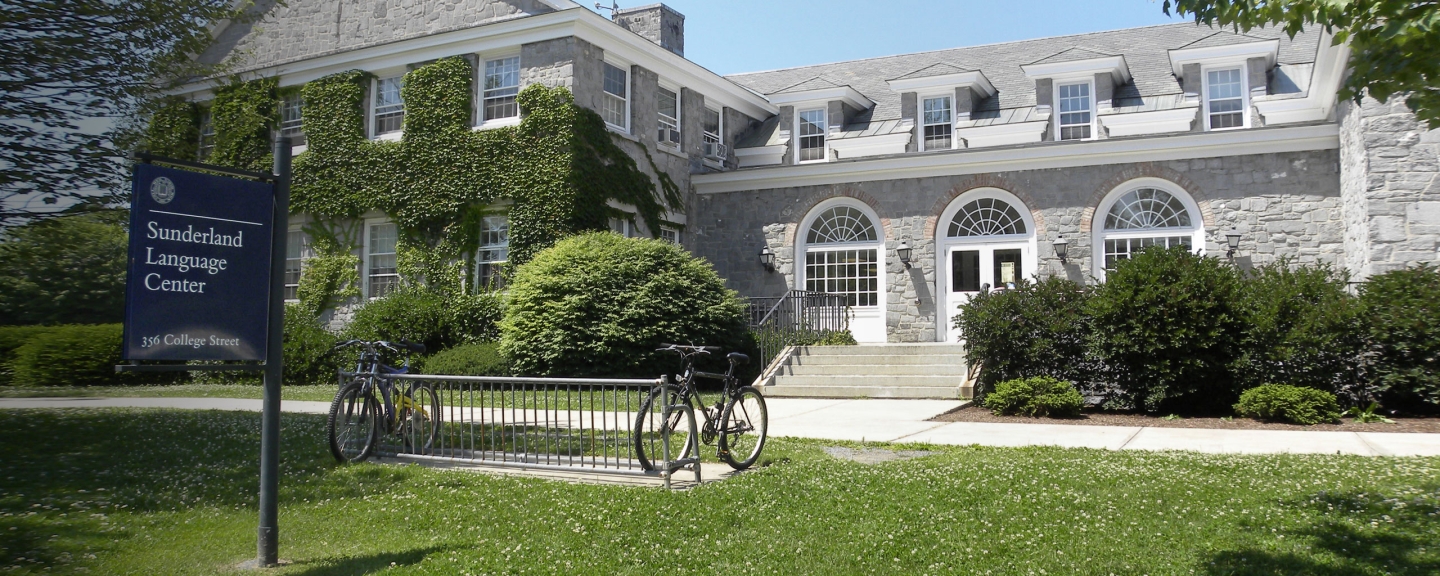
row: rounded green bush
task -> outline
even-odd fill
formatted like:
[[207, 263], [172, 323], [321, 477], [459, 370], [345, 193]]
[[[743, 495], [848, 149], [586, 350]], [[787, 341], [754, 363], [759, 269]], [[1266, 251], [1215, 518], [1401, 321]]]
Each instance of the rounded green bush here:
[[1356, 299], [1347, 293], [1346, 275], [1327, 266], [1295, 266], [1286, 258], [1259, 268], [1246, 277], [1242, 285], [1242, 305], [1246, 319], [1246, 337], [1243, 351], [1235, 367], [1236, 377], [1244, 389], [1270, 382], [1285, 382], [1321, 390], [1358, 392], [1363, 342]]
[[481, 343], [460, 345], [437, 353], [424, 360], [424, 373], [429, 374], [473, 376], [509, 376], [509, 369], [505, 358], [501, 355], [498, 342]]
[[710, 265], [673, 244], [600, 232], [570, 237], [537, 254], [533, 260], [518, 267], [510, 287], [505, 316], [501, 324], [502, 350], [516, 374], [539, 376], [621, 376], [654, 377], [674, 366], [673, 360], [654, 351], [661, 342], [719, 346], [728, 351], [741, 349], [746, 343], [746, 304], [726, 286]]
[[1367, 337], [1375, 354], [1372, 359], [1371, 374], [1375, 393], [1386, 408], [1414, 413], [1440, 413], [1440, 269], [1429, 264], [1417, 267], [1392, 271], [1374, 276], [1361, 288], [1359, 300]]
[[284, 385], [308, 385], [335, 384], [339, 359], [329, 352], [338, 340], [337, 336], [326, 330], [298, 304], [288, 304], [285, 311], [283, 344], [284, 362]]
[[56, 326], [37, 334], [14, 350], [9, 365], [14, 384], [21, 386], [82, 386], [172, 383], [184, 373], [116, 373], [114, 367], [121, 363], [122, 324], [104, 324], [99, 325], [74, 325]]
[[354, 318], [344, 331], [344, 337], [364, 340], [409, 341], [423, 343], [431, 353], [461, 344], [495, 340], [498, 336], [497, 322], [503, 313], [500, 296], [492, 293], [475, 295], [448, 295], [427, 289], [411, 287], [402, 289], [364, 304], [356, 312]]
[[1053, 277], [1037, 282], [1022, 281], [1013, 289], [982, 292], [959, 307], [959, 313], [954, 320], [954, 327], [963, 335], [966, 359], [981, 366], [976, 392], [982, 396], [990, 391], [997, 382], [1019, 378], [1028, 375], [1043, 375], [1087, 386], [1095, 372], [1095, 366], [1086, 349], [1086, 336], [1089, 324], [1083, 310], [1090, 293], [1082, 286], [1066, 279]]
[[1007, 380], [997, 383], [994, 391], [984, 397], [983, 405], [997, 415], [1009, 415], [1020, 414], [1034, 417], [1071, 418], [1079, 416], [1085, 400], [1072, 383], [1045, 376], [1037, 376], [1028, 378]]
[[1239, 402], [1233, 407], [1240, 415], [1257, 419], [1282, 421], [1305, 425], [1338, 422], [1341, 412], [1335, 395], [1326, 391], [1284, 384], [1266, 384], [1248, 390], [1241, 394]]

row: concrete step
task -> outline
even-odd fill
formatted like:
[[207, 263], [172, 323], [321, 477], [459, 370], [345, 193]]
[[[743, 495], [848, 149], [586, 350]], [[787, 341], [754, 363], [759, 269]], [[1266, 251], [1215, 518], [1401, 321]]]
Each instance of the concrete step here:
[[777, 385], [761, 387], [761, 393], [766, 396], [777, 397], [840, 398], [897, 398], [920, 399], [927, 398], [962, 399], [961, 390], [953, 386], [907, 386], [903, 387], [893, 386], [791, 386]]
[[850, 356], [832, 355], [794, 356], [789, 359], [789, 364], [799, 366], [854, 365], [858, 364], [888, 366], [921, 365], [943, 365], [966, 366], [965, 356], [958, 354], [938, 354], [936, 355], [864, 355]]
[[851, 376], [862, 376], [885, 375], [946, 376], [963, 377], [966, 372], [965, 366], [959, 363], [947, 364], [901, 364], [897, 365], [875, 364], [840, 364], [802, 364], [781, 366], [776, 374], [783, 376], [824, 375]]
[[964, 382], [964, 378], [958, 375], [798, 375], [794, 376], [777, 376], [774, 381], [774, 386], [863, 386], [926, 387], [958, 387]]
[[804, 356], [824, 356], [828, 355], [851, 356], [892, 356], [915, 355], [963, 355], [963, 348], [960, 344], [938, 343], [871, 344], [852, 346], [807, 346], [799, 349], [796, 354]]

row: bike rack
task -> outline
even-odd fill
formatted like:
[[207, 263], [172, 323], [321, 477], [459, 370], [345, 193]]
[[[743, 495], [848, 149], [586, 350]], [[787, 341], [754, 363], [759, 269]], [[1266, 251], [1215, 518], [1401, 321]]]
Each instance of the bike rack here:
[[[665, 489], [671, 489], [671, 479], [675, 471], [684, 470], [693, 470], [696, 484], [700, 485], [702, 476], [700, 458], [699, 433], [693, 408], [687, 402], [678, 405], [666, 404], [662, 412], [661, 433], [665, 464], [661, 472]], [[692, 457], [673, 461], [670, 443], [669, 416], [676, 410], [684, 412], [688, 422], [690, 433], [685, 441], [690, 444]], [[665, 398], [673, 397], [669, 390], [675, 387], [670, 384], [667, 375], [665, 382], [661, 387], [662, 392], [660, 397]]]

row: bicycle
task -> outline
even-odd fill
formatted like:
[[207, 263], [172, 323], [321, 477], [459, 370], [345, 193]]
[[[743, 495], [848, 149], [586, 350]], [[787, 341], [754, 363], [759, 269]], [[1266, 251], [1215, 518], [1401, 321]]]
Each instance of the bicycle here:
[[[635, 426], [635, 452], [642, 469], [648, 471], [656, 469], [651, 457], [659, 453], [663, 438], [656, 427], [667, 418], [663, 416], [667, 406], [678, 406], [686, 403], [705, 420], [700, 431], [700, 440], [709, 445], [718, 439], [717, 456], [735, 469], [741, 471], [757, 462], [766, 441], [768, 414], [763, 396], [752, 386], [741, 386], [734, 374], [737, 367], [750, 361], [747, 355], [733, 352], [726, 356], [730, 368], [723, 374], [695, 371], [694, 358], [722, 350], [717, 347], [662, 344], [658, 351], [678, 353], [684, 362], [677, 386], [656, 387], [641, 404]], [[680, 438], [679, 442], [672, 441], [671, 446], [683, 446], [674, 460], [691, 458], [690, 450], [698, 444], [691, 441], [690, 419], [685, 417], [683, 411], [675, 410], [670, 412], [665, 428]], [[704, 405], [695, 384], [696, 377], [720, 380], [724, 383], [721, 400], [712, 407]]]
[[[341, 385], [330, 407], [327, 422], [327, 433], [331, 454], [341, 463], [360, 462], [373, 455], [382, 433], [398, 437], [407, 453], [428, 453], [434, 445], [439, 433], [441, 423], [439, 397], [429, 384], [410, 380], [399, 381], [385, 376], [409, 373], [409, 353], [424, 353], [425, 348], [421, 343], [350, 340], [337, 344], [331, 349], [332, 353], [351, 346], [362, 346], [355, 371], [351, 373], [340, 372]], [[405, 362], [399, 369], [381, 363], [381, 349], [405, 354]]]

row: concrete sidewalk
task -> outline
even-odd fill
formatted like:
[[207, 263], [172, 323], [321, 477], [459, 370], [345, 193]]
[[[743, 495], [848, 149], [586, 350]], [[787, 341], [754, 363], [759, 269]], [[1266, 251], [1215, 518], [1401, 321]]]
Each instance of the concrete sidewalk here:
[[[964, 422], [933, 422], [928, 419], [963, 405], [960, 401], [934, 400], [766, 398], [772, 436], [861, 441], [909, 442], [951, 445], [1026, 446], [1044, 445], [1122, 450], [1184, 450], [1213, 453], [1263, 454], [1278, 453], [1356, 454], [1370, 456], [1440, 456], [1440, 434], [1261, 430], [1233, 430], [1072, 425], [1043, 423], [1027, 424]], [[0, 398], [0, 409], [25, 408], [124, 407], [260, 411], [260, 400], [209, 398]], [[329, 402], [284, 401], [281, 408], [286, 412], [327, 414]]]

